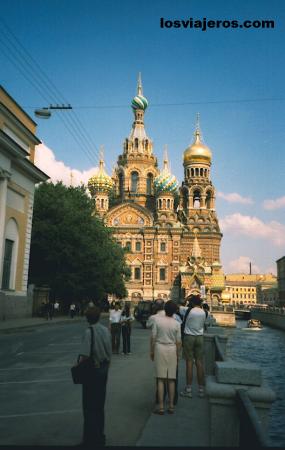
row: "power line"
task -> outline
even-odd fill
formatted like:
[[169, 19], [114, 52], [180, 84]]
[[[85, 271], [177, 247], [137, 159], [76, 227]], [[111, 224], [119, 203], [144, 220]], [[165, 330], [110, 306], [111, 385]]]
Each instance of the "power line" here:
[[[4, 47], [4, 53], [10, 61], [22, 74], [46, 101], [50, 103], [50, 99], [46, 95], [46, 91], [57, 100], [58, 95], [64, 99], [64, 101], [68, 103], [64, 96], [44, 72], [39, 65], [23, 46], [2, 19], [0, 19], [1, 22], [16, 42], [17, 47], [13, 42], [8, 34], [6, 32], [6, 40], [4, 41], [0, 39], [0, 43], [8, 49], [7, 53]], [[95, 160], [97, 165], [99, 157], [99, 150], [86, 130], [76, 114], [73, 115], [59, 116], [63, 123], [84, 153], [87, 154], [93, 165], [93, 148], [95, 148]], [[41, 76], [34, 76], [34, 67], [35, 65]], [[82, 142], [76, 138], [79, 133], [81, 140], [86, 143], [86, 147], [82, 147]], [[11, 58], [10, 54], [11, 52], [14, 58]], [[7, 44], [11, 45], [9, 48]], [[23, 69], [24, 66], [26, 70]]]

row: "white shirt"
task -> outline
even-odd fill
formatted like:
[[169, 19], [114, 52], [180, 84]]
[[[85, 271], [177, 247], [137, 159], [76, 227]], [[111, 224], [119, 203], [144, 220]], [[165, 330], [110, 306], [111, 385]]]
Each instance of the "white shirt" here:
[[54, 309], [59, 309], [59, 304], [60, 303], [56, 302], [54, 304]]
[[154, 322], [152, 328], [152, 336], [155, 340], [155, 343], [168, 344], [175, 345], [176, 343], [181, 341], [181, 326], [173, 317], [165, 316], [160, 315]]
[[112, 323], [120, 323], [121, 316], [122, 314], [122, 310], [117, 310], [113, 309], [115, 310], [110, 310], [109, 322], [110, 321]]
[[146, 327], [148, 328], [152, 328], [153, 325], [156, 320], [160, 317], [165, 317], [165, 312], [164, 310], [160, 310], [155, 314], [151, 315], [148, 319], [146, 323]]
[[[184, 332], [187, 335], [203, 335], [204, 333], [204, 326], [206, 319], [206, 315], [204, 311], [204, 310], [199, 307], [193, 307], [190, 311], [186, 319], [185, 327]], [[183, 315], [184, 316], [188, 308], [186, 307], [180, 307], [180, 311]]]

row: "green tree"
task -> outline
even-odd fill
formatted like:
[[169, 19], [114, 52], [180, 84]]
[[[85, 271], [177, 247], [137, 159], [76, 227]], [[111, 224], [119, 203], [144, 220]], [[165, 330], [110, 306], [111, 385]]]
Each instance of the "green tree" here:
[[66, 304], [88, 298], [100, 301], [108, 294], [115, 294], [119, 299], [127, 295], [124, 280], [129, 278], [130, 273], [125, 261], [123, 250], [111, 236], [111, 231], [107, 229], [99, 218], [92, 215], [94, 208], [94, 201], [87, 196], [85, 187], [66, 187], [60, 182], [55, 184], [49, 183], [43, 183], [36, 188], [35, 197], [30, 259], [29, 282], [38, 285], [48, 285], [51, 289], [52, 296], [63, 299]]

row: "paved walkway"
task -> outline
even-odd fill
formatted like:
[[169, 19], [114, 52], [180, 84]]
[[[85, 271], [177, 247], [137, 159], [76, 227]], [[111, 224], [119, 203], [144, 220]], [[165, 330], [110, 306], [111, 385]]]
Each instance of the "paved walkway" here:
[[[141, 434], [136, 443], [137, 447], [146, 447], [150, 446], [167, 447], [188, 447], [209, 446], [209, 432], [210, 428], [209, 413], [209, 404], [207, 398], [200, 399], [198, 396], [195, 374], [194, 376], [193, 391], [193, 397], [190, 399], [179, 396], [178, 403], [176, 407], [174, 415], [165, 414], [164, 416], [155, 415], [151, 413], [142, 430]], [[36, 317], [34, 318], [12, 319], [0, 322], [0, 333], [7, 333], [26, 328], [31, 328], [38, 325], [49, 326], [58, 323], [66, 323], [83, 322], [87, 319], [83, 317], [76, 317], [73, 319], [67, 316], [61, 316], [48, 321], [45, 319]], [[185, 384], [185, 363], [182, 359], [179, 364], [179, 390], [182, 390]], [[109, 446], [116, 445], [116, 443], [110, 442]], [[137, 405], [133, 405], [135, 414]], [[107, 316], [107, 312], [102, 315]]]

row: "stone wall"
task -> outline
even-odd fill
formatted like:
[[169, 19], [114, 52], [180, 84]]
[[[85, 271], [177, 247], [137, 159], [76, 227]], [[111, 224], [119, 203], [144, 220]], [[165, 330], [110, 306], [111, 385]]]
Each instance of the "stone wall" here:
[[235, 312], [218, 311], [211, 311], [211, 315], [213, 316], [216, 321], [216, 324], [219, 326], [234, 327], [236, 326]]
[[33, 301], [32, 294], [28, 289], [27, 295], [16, 295], [12, 293], [11, 294], [6, 292], [0, 291], [0, 320], [4, 320], [17, 318], [32, 317], [32, 305]]

